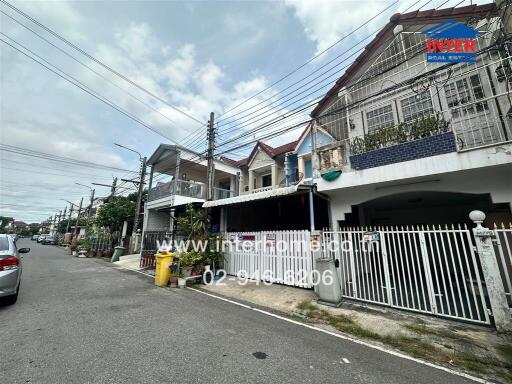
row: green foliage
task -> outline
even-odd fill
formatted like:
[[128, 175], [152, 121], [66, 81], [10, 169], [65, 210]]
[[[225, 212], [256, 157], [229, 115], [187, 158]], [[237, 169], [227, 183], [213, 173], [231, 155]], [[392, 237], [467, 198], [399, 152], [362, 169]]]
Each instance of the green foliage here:
[[[66, 233], [67, 226], [68, 222], [67, 218], [66, 220], [62, 220], [59, 224], [57, 228], [58, 233]], [[85, 219], [81, 218], [78, 221], [78, 226], [85, 226], [87, 225], [87, 221]], [[77, 222], [77, 219], [72, 219], [71, 218], [69, 227], [71, 232], [71, 228], [75, 226]]]
[[2, 228], [6, 227], [9, 223], [14, 221], [14, 217], [0, 216], [0, 228]]
[[450, 123], [444, 119], [441, 115], [436, 115], [423, 118], [410, 123], [402, 123], [396, 126], [380, 129], [367, 134], [361, 137], [356, 137], [350, 141], [350, 151], [352, 155], [355, 155], [382, 148], [432, 136], [448, 131]]
[[92, 242], [89, 240], [85, 240], [81, 242], [80, 241], [78, 247], [79, 249], [88, 250], [92, 248]]
[[190, 251], [188, 252], [184, 252], [179, 254], [180, 267], [184, 268], [188, 267], [192, 267], [198, 264], [200, 264], [204, 262], [204, 254], [200, 252]]
[[207, 214], [205, 210], [201, 209], [195, 209], [192, 204], [187, 204], [185, 215], [177, 218], [177, 221], [180, 232], [181, 232], [186, 236], [188, 240], [204, 240], [208, 239], [209, 231], [209, 222]]
[[111, 231], [120, 230], [123, 223], [126, 219], [133, 216], [135, 212], [136, 203], [123, 196], [112, 196], [108, 202], [99, 208], [95, 221], [95, 224], [100, 227], [108, 227]]

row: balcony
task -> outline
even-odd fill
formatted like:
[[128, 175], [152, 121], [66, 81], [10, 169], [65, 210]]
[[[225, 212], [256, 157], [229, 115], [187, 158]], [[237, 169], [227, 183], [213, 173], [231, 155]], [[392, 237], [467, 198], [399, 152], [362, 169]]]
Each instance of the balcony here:
[[167, 197], [176, 195], [198, 199], [206, 200], [206, 185], [203, 183], [180, 180], [173, 180], [169, 182], [152, 188], [151, 188], [148, 194], [148, 200], [149, 202]]
[[224, 199], [237, 196], [235, 195], [237, 194], [233, 191], [216, 187], [214, 187], [213, 190], [213, 200], [217, 200]]

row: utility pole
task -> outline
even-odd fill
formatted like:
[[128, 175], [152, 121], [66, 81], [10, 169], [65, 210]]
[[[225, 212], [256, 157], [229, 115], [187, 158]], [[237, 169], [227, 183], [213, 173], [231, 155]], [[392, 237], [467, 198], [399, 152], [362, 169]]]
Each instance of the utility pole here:
[[88, 226], [91, 217], [91, 213], [92, 211], [95, 194], [95, 189], [91, 189], [91, 194], [89, 207], [88, 212], [87, 220]]
[[116, 177], [114, 177], [111, 186], [110, 184], [94, 183], [94, 182], [90, 184], [94, 185], [108, 187], [110, 187], [111, 188], [110, 197], [114, 196], [116, 190], [118, 178]]
[[208, 140], [207, 161], [207, 189], [206, 198], [208, 201], [213, 200], [213, 190], [215, 179], [214, 181], [215, 166], [213, 161], [215, 141], [214, 113], [212, 111], [210, 114], [210, 119], [208, 123], [207, 140]]
[[70, 228], [70, 224], [71, 218], [73, 211], [74, 206], [71, 202], [70, 204], [70, 208], [68, 220], [66, 229], [66, 233], [68, 233]]
[[142, 198], [144, 185], [144, 181], [146, 173], [146, 169], [147, 157], [144, 157], [142, 160], [140, 175], [140, 179], [138, 187], [138, 193], [136, 211], [134, 221], [133, 230], [132, 232], [134, 235], [137, 231], [140, 217], [141, 206], [142, 202]]
[[73, 239], [76, 239], [80, 214], [83, 202], [83, 196], [80, 201], [77, 215], [77, 219], [76, 220], [74, 229], [73, 234]]
[[55, 225], [57, 217], [57, 214], [54, 214], [53, 219], [53, 223], [52, 221], [51, 229], [52, 227], [54, 232], [55, 228]]
[[111, 193], [110, 195], [111, 197], [115, 195], [115, 193], [117, 185], [118, 178], [116, 177], [114, 177], [111, 188]]
[[67, 206], [65, 206], [62, 217], [62, 220], [65, 220], [66, 216], [67, 208]]

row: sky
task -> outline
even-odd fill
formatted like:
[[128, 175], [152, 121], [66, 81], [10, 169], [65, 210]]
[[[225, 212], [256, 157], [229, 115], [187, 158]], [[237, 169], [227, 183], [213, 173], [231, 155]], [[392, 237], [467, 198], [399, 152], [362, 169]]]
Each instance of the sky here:
[[[76, 203], [82, 196], [88, 200], [89, 188], [74, 184], [111, 183], [113, 177], [134, 178], [139, 165], [138, 155], [113, 145], [119, 143], [148, 156], [162, 143], [186, 145], [199, 151], [204, 148], [205, 127], [211, 111], [217, 116], [220, 143], [239, 134], [243, 143], [259, 138], [254, 130], [267, 121], [283, 116], [302, 105], [312, 104], [325, 93], [362, 48], [395, 12], [435, 8], [447, 0], [286, 0], [278, 1], [14, 1], [10, 3], [131, 81], [127, 82], [64, 43], [5, 4], [0, 2], [0, 24], [1, 39], [23, 50], [27, 47], [50, 67], [79, 81], [91, 90], [134, 117], [137, 122], [102, 102], [0, 41], [0, 144], [4, 144], [106, 165], [127, 171], [94, 169], [29, 157], [0, 150], [0, 214], [28, 222], [38, 222], [65, 208], [65, 199]], [[301, 127], [266, 141], [275, 146], [296, 139]], [[331, 60], [339, 56], [317, 87], [305, 85]], [[307, 109], [284, 120], [280, 127], [289, 127], [308, 119]], [[244, 156], [252, 147], [248, 145], [225, 153], [234, 159]], [[107, 187], [96, 186], [96, 196], [105, 196], [110, 192]], [[328, 50], [299, 70], [285, 76], [326, 49]], [[456, 5], [461, 1], [449, 0], [442, 8]], [[121, 191], [129, 192], [133, 185], [125, 182]], [[359, 29], [329, 49], [331, 45], [359, 27]], [[225, 146], [224, 151], [234, 147], [234, 143]], [[32, 29], [26, 29], [11, 18]], [[35, 32], [50, 42], [43, 41]]]

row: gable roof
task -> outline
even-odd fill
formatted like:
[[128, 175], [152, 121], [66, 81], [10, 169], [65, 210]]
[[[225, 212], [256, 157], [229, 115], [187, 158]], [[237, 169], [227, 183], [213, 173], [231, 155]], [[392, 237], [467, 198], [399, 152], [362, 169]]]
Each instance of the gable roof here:
[[299, 140], [296, 140], [277, 147], [273, 147], [263, 142], [259, 141], [256, 144], [248, 157], [238, 160], [231, 159], [225, 156], [221, 156], [219, 159], [229, 165], [240, 167], [248, 165], [257, 152], [259, 148], [265, 152], [269, 157], [274, 158], [285, 153], [294, 151], [297, 144]]
[[313, 117], [317, 117], [320, 112], [329, 105], [332, 100], [335, 99], [338, 93], [348, 81], [357, 71], [361, 64], [370, 58], [375, 51], [385, 39], [386, 35], [394, 30], [396, 25], [403, 24], [429, 24], [451, 20], [465, 20], [471, 17], [488, 14], [493, 16], [498, 14], [495, 3], [480, 5], [473, 5], [456, 8], [454, 7], [436, 10], [415, 11], [402, 14], [398, 13], [391, 16], [390, 21], [380, 30], [372, 41], [367, 45], [363, 51], [347, 69], [343, 75], [338, 79], [334, 85], [319, 102], [310, 114]]

